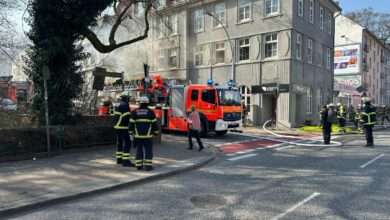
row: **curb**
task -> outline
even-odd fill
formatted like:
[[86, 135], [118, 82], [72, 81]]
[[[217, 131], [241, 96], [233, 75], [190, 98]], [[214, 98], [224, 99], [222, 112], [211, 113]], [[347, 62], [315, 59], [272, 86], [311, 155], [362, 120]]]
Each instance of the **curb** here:
[[66, 196], [29, 204], [13, 208], [5, 209], [0, 211], [0, 217], [8, 217], [16, 215], [22, 212], [26, 212], [34, 210], [45, 207], [47, 207], [61, 203], [67, 202], [88, 197], [94, 195], [106, 193], [112, 191], [119, 190], [127, 187], [131, 187], [143, 184], [144, 183], [160, 180], [164, 178], [173, 176], [187, 172], [201, 167], [213, 161], [216, 157], [216, 153], [212, 151], [212, 155], [190, 166], [182, 168], [168, 172], [159, 174], [136, 180], [129, 182], [122, 183], [115, 185], [101, 188]]

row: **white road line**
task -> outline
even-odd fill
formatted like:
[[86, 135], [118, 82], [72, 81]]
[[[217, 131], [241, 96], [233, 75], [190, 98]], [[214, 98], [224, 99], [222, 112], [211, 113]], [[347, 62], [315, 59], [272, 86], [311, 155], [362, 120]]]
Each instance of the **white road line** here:
[[303, 205], [311, 200], [317, 196], [321, 194], [317, 192], [314, 193], [308, 197], [296, 204], [283, 213], [271, 219], [273, 220], [277, 220], [283, 217], [289, 213], [293, 211]]
[[275, 150], [280, 151], [282, 150], [296, 147], [296, 145], [287, 145], [289, 146], [280, 147]]
[[257, 156], [257, 154], [246, 154], [248, 155], [244, 155], [228, 159], [230, 161], [234, 161], [250, 157]]
[[380, 158], [384, 156], [386, 154], [382, 154], [378, 156], [370, 161], [366, 163], [361, 166], [360, 167], [360, 168], [364, 168], [373, 162]]

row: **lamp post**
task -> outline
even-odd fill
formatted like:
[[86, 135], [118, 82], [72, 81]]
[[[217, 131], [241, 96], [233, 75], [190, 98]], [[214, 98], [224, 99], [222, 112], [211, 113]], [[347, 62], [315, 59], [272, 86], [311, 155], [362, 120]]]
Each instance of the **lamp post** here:
[[211, 13], [206, 10], [205, 9], [205, 13], [214, 19], [221, 25], [225, 32], [229, 41], [231, 50], [232, 52], [232, 59], [231, 74], [231, 78], [233, 81], [233, 82], [237, 81], [235, 79], [235, 65], [236, 51], [235, 51], [233, 43], [227, 30], [225, 25], [216, 17]]
[[51, 76], [51, 73], [49, 67], [46, 65], [44, 65], [42, 69], [42, 72], [44, 80], [44, 95], [45, 111], [46, 129], [47, 141], [47, 145], [48, 157], [51, 157], [51, 149], [50, 138], [49, 119], [48, 100], [47, 84], [47, 80], [49, 80]]

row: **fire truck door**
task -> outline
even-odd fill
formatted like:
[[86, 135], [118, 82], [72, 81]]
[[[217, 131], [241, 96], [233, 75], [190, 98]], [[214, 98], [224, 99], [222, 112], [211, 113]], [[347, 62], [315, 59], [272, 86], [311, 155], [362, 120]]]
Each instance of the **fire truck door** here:
[[170, 120], [169, 120], [171, 125], [169, 126], [173, 129], [180, 130], [184, 130], [186, 123], [185, 109], [184, 96], [184, 89], [185, 88], [182, 87], [178, 88], [173, 88], [172, 91], [170, 102], [171, 111]]

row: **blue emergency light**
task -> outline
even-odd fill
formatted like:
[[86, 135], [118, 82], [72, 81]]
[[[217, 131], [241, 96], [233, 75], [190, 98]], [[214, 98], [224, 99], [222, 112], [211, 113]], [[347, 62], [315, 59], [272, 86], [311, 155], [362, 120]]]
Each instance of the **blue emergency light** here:
[[208, 86], [212, 86], [214, 84], [213, 80], [209, 79], [207, 82], [207, 84]]
[[233, 80], [229, 80], [227, 84], [229, 86], [234, 86], [234, 81]]

